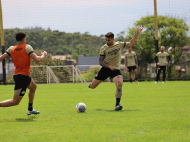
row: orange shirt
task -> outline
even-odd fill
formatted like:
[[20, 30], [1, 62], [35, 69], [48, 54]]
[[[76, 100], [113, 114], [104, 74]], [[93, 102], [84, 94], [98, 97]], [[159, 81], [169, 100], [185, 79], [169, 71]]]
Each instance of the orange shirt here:
[[11, 53], [11, 57], [14, 64], [16, 68], [15, 69], [14, 74], [20, 74], [28, 76], [30, 75], [30, 68], [31, 60], [29, 55], [26, 50], [26, 44], [22, 44], [24, 45], [20, 45], [12, 47]]

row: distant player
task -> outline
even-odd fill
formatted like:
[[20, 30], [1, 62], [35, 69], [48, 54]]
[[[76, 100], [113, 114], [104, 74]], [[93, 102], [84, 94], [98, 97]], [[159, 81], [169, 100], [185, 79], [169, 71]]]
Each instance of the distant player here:
[[122, 94], [122, 89], [123, 77], [121, 76], [120, 69], [121, 55], [123, 47], [133, 46], [136, 40], [143, 29], [142, 27], [138, 26], [137, 29], [137, 31], [133, 38], [129, 41], [131, 42], [118, 42], [120, 41], [114, 42], [114, 34], [111, 32], [107, 33], [105, 36], [106, 40], [106, 44], [102, 46], [100, 50], [100, 54], [99, 63], [102, 67], [98, 73], [98, 75], [94, 78], [92, 82], [89, 86], [89, 88], [93, 89], [97, 87], [100, 83], [109, 77], [111, 77], [116, 86], [116, 95], [115, 93], [116, 101], [115, 110], [117, 111], [122, 109], [122, 106], [120, 105], [120, 101]]
[[13, 62], [15, 67], [14, 74], [14, 76], [13, 77], [15, 82], [14, 93], [13, 99], [2, 101], [4, 102], [0, 102], [0, 107], [8, 107], [18, 105], [25, 94], [27, 88], [30, 90], [28, 95], [29, 99], [28, 109], [26, 113], [27, 113], [27, 115], [35, 114], [39, 114], [40, 112], [33, 109], [33, 101], [36, 89], [37, 89], [37, 87], [35, 83], [31, 77], [29, 76], [30, 74], [30, 70], [31, 58], [36, 62], [38, 62], [42, 60], [47, 54], [47, 51], [41, 52], [41, 56], [37, 56], [34, 52], [32, 47], [30, 45], [26, 44], [26, 34], [21, 32], [18, 32], [16, 35], [17, 46], [10, 46], [3, 55], [0, 56], [0, 61], [10, 56], [11, 56]]
[[155, 58], [157, 69], [157, 73], [156, 80], [155, 84], [157, 84], [160, 78], [160, 74], [163, 69], [163, 78], [162, 83], [166, 82], [165, 81], [166, 75], [166, 67], [168, 64], [168, 63], [171, 59], [168, 53], [166, 51], [165, 53], [165, 48], [166, 47], [162, 46], [161, 45], [160, 52], [157, 53]]
[[138, 85], [139, 84], [138, 79], [137, 69], [138, 67], [138, 62], [136, 54], [133, 50], [132, 52], [132, 47], [130, 47], [132, 46], [128, 47], [128, 52], [126, 52], [125, 57], [125, 66], [129, 73], [129, 79], [131, 84], [132, 82], [132, 76], [131, 78], [132, 70], [133, 70], [135, 74], [135, 81]]

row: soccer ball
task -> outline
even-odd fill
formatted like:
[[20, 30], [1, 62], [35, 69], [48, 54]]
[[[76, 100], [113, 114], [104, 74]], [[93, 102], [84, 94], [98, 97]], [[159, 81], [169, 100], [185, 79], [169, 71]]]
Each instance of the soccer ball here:
[[76, 111], [79, 112], [85, 112], [86, 108], [86, 105], [83, 103], [78, 103], [76, 106]]

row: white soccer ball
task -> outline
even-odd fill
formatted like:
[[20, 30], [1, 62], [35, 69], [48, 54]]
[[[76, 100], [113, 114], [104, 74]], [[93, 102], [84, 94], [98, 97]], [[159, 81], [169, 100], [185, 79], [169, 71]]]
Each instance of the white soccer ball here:
[[76, 106], [76, 111], [80, 113], [85, 112], [87, 107], [86, 106], [84, 103], [78, 103]]

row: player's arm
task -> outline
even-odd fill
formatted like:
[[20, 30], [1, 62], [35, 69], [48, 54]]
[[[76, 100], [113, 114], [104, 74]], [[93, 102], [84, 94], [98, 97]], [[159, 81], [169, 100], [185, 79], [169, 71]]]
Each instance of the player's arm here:
[[125, 67], [128, 68], [127, 63], [127, 58], [125, 58]]
[[167, 60], [165, 64], [168, 65], [168, 64], [171, 59], [169, 55], [167, 56]]
[[0, 56], [0, 61], [5, 59], [6, 58], [10, 56], [6, 53], [4, 53], [4, 54]]
[[104, 61], [105, 57], [105, 55], [100, 55], [99, 60], [99, 64], [103, 67], [108, 68], [109, 64], [108, 64]]
[[133, 46], [136, 41], [136, 39], [137, 39], [139, 34], [140, 34], [143, 29], [143, 27], [142, 26], [138, 26], [137, 29], [137, 31], [134, 36], [130, 41], [130, 46]]
[[171, 58], [170, 56], [167, 56], [167, 60], [168, 62], [172, 59]]
[[138, 68], [138, 61], [137, 56], [135, 56], [135, 60], [136, 68]]
[[41, 52], [41, 56], [36, 55], [34, 52], [30, 54], [30, 57], [36, 62], [41, 62], [39, 61], [43, 60], [44, 57], [47, 56], [47, 52], [45, 51], [43, 52]]
[[112, 70], [116, 70], [117, 68], [113, 66], [110, 65], [104, 61], [105, 57], [105, 55], [100, 55], [99, 59], [99, 63], [102, 67], [109, 68]]
[[159, 65], [158, 56], [155, 56], [155, 59], [156, 65]]

